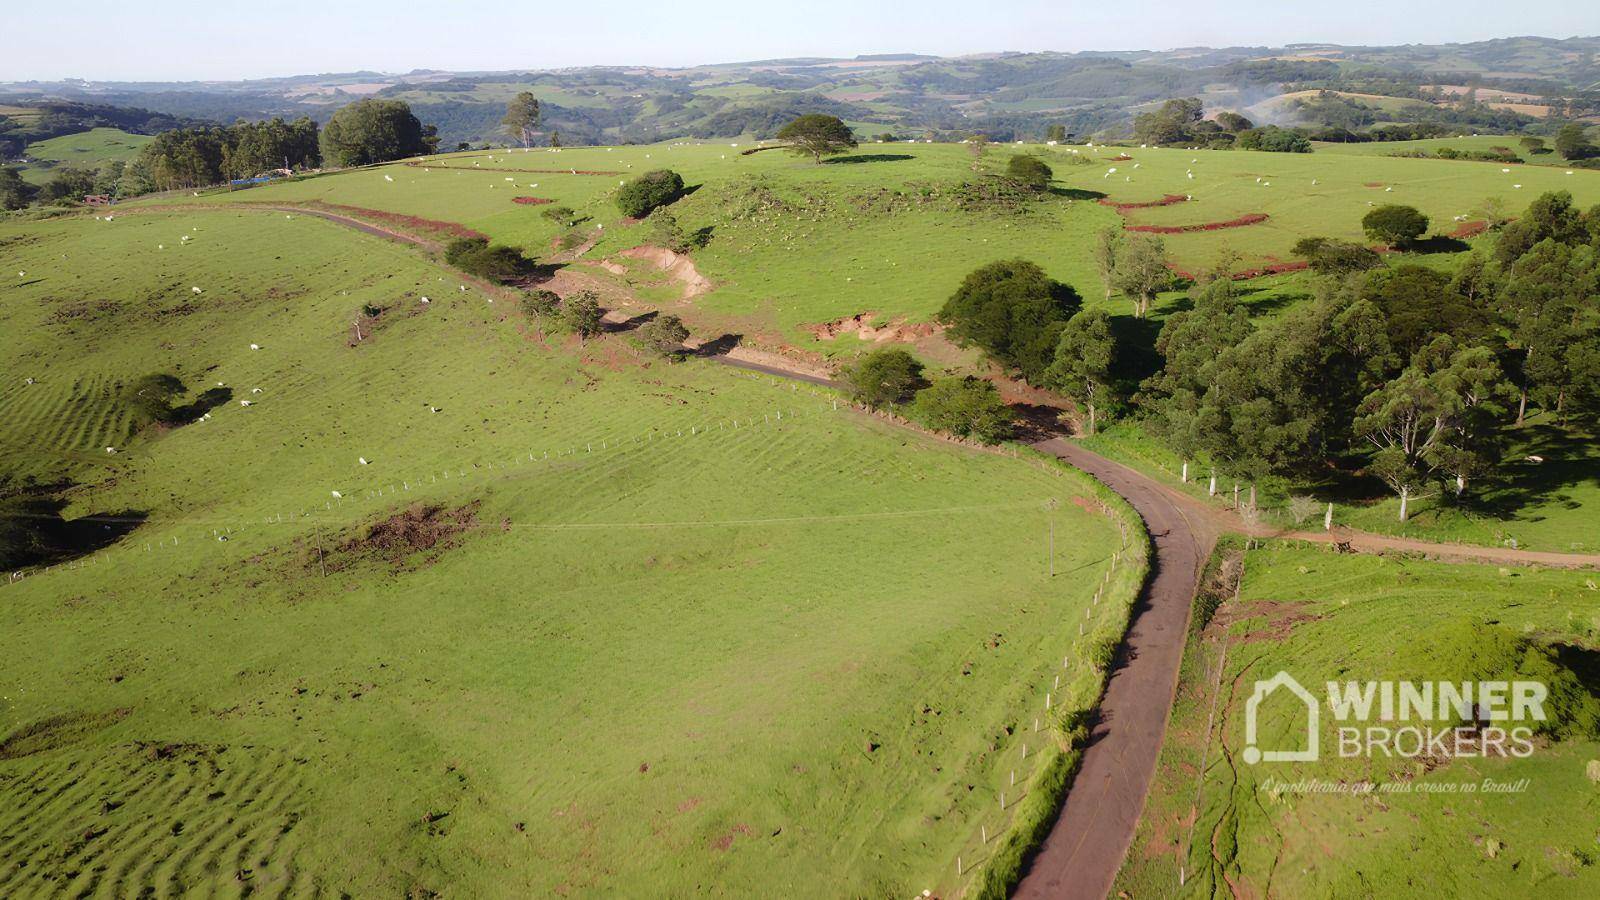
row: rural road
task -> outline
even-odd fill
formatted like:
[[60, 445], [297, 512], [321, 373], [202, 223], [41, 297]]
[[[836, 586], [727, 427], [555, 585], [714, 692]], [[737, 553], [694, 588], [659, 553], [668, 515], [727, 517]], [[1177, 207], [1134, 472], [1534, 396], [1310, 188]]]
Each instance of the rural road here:
[[1164, 489], [1132, 470], [1090, 452], [1058, 436], [1033, 445], [1094, 476], [1127, 500], [1143, 519], [1154, 544], [1150, 581], [1136, 605], [1091, 729], [1081, 766], [1052, 830], [1027, 867], [1014, 895], [1019, 898], [1103, 898], [1108, 894], [1134, 834], [1154, 772], [1176, 686], [1191, 604], [1199, 576], [1218, 534], [1210, 519], [1190, 516]]

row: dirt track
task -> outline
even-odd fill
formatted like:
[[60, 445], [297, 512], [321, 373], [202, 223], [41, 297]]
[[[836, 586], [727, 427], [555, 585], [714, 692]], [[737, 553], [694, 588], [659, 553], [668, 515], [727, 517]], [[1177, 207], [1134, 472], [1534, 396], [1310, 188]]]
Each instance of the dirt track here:
[[1087, 750], [1054, 827], [1028, 866], [1014, 896], [1026, 898], [1101, 898], [1107, 895], [1131, 841], [1154, 772], [1176, 686], [1192, 597], [1219, 530], [1209, 518], [1192, 516], [1164, 490], [1140, 474], [1057, 437], [1033, 445], [1091, 474], [1128, 500], [1144, 520], [1154, 545], [1149, 584], [1133, 609], [1131, 621], [1092, 725]]

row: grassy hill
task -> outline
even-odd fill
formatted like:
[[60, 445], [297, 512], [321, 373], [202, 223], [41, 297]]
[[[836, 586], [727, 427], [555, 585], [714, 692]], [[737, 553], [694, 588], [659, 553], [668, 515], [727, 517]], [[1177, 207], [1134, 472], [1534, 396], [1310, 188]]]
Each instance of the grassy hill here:
[[[1092, 481], [1052, 465], [952, 445], [854, 413], [827, 392], [800, 390], [702, 361], [671, 364], [641, 356], [622, 335], [578, 342], [539, 334], [506, 298], [471, 287], [408, 249], [309, 217], [262, 210], [124, 210], [107, 222], [86, 215], [0, 224], [0, 246], [25, 276], [0, 284], [0, 416], [6, 419], [0, 471], [58, 485], [93, 552], [0, 588], [0, 893], [416, 893], [449, 888], [485, 896], [704, 891], [804, 893], [825, 878], [847, 894], [956, 893], [983, 875], [982, 863], [1053, 759], [1052, 717], [1088, 707], [1099, 679], [1092, 654], [1120, 634], [1137, 569], [1124, 562], [1105, 602], [1093, 602], [1121, 538]], [[194, 401], [213, 390], [209, 419], [134, 435], [117, 387], [154, 370], [179, 375]], [[1058, 579], [1044, 574], [1051, 515]]]
[[[1231, 894], [1435, 896], [1477, 892], [1562, 897], [1592, 896], [1600, 886], [1594, 813], [1600, 801], [1595, 771], [1600, 739], [1593, 729], [1596, 701], [1594, 573], [1431, 563], [1409, 559], [1343, 556], [1299, 545], [1270, 545], [1264, 549], [1226, 554], [1229, 571], [1245, 573], [1236, 600], [1224, 579], [1213, 584], [1225, 600], [1203, 631], [1192, 635], [1167, 741], [1145, 816], [1116, 887], [1132, 896], [1213, 896]], [[1254, 683], [1285, 670], [1321, 697], [1325, 680], [1409, 679], [1430, 681], [1522, 677], [1546, 679], [1570, 726], [1588, 716], [1572, 733], [1542, 735], [1526, 759], [1504, 754], [1450, 758], [1336, 758], [1336, 723], [1324, 715], [1318, 763], [1242, 763], [1244, 705]], [[1257, 732], [1275, 743], [1304, 727], [1287, 707], [1264, 706]], [[1311, 778], [1342, 785], [1375, 784], [1371, 791], [1304, 793], [1282, 787]], [[1516, 791], [1492, 792], [1487, 784], [1517, 786]], [[1588, 686], [1568, 696], [1558, 692], [1577, 683]]]
[[52, 167], [59, 165], [93, 169], [104, 162], [129, 160], [153, 138], [147, 135], [135, 134], [112, 128], [96, 128], [89, 131], [49, 139], [30, 144], [27, 151], [29, 157], [46, 165], [36, 163], [20, 167], [23, 178], [35, 184], [42, 184], [50, 180]]

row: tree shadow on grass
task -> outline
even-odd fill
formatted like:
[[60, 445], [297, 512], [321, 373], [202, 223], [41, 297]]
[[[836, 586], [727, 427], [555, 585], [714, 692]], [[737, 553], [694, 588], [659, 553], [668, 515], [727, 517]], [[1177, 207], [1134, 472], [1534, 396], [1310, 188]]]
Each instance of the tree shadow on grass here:
[[1412, 243], [1404, 248], [1409, 252], [1426, 255], [1447, 253], [1462, 253], [1470, 250], [1470, 245], [1463, 240], [1443, 235], [1435, 235]]
[[743, 334], [728, 333], [703, 343], [692, 351], [692, 355], [699, 358], [709, 358], [723, 355], [735, 348], [742, 342]]
[[603, 330], [607, 333], [623, 333], [633, 331], [653, 320], [659, 315], [658, 311], [651, 310], [619, 322], [603, 322]]
[[61, 516], [68, 502], [58, 497], [34, 494], [7, 500], [0, 511], [10, 520], [5, 544], [0, 547], [6, 569], [66, 563], [90, 555], [115, 543], [139, 527], [149, 516], [144, 510], [129, 510], [88, 515], [69, 520]]
[[211, 388], [202, 392], [192, 403], [173, 409], [174, 421], [178, 424], [188, 424], [196, 421], [212, 410], [229, 402], [233, 397], [233, 390], [224, 386]]
[[823, 159], [822, 164], [827, 165], [854, 164], [901, 161], [913, 159], [912, 155], [902, 154], [877, 153], [873, 154], [857, 154]]
[[1051, 187], [1048, 192], [1054, 195], [1068, 199], [1089, 201], [1103, 199], [1108, 195], [1098, 191], [1076, 188]]

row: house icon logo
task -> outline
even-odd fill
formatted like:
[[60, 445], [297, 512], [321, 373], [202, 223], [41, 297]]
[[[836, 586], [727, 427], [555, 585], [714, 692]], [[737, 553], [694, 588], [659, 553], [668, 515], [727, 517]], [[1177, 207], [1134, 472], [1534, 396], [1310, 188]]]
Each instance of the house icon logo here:
[[[1319, 757], [1319, 729], [1320, 709], [1316, 698], [1288, 673], [1281, 671], [1266, 681], [1257, 680], [1245, 709], [1245, 747], [1242, 754], [1244, 762], [1251, 765], [1261, 762], [1315, 762]], [[1257, 718], [1259, 705], [1280, 688], [1286, 688], [1305, 706], [1305, 750], [1262, 750], [1257, 743]]]

